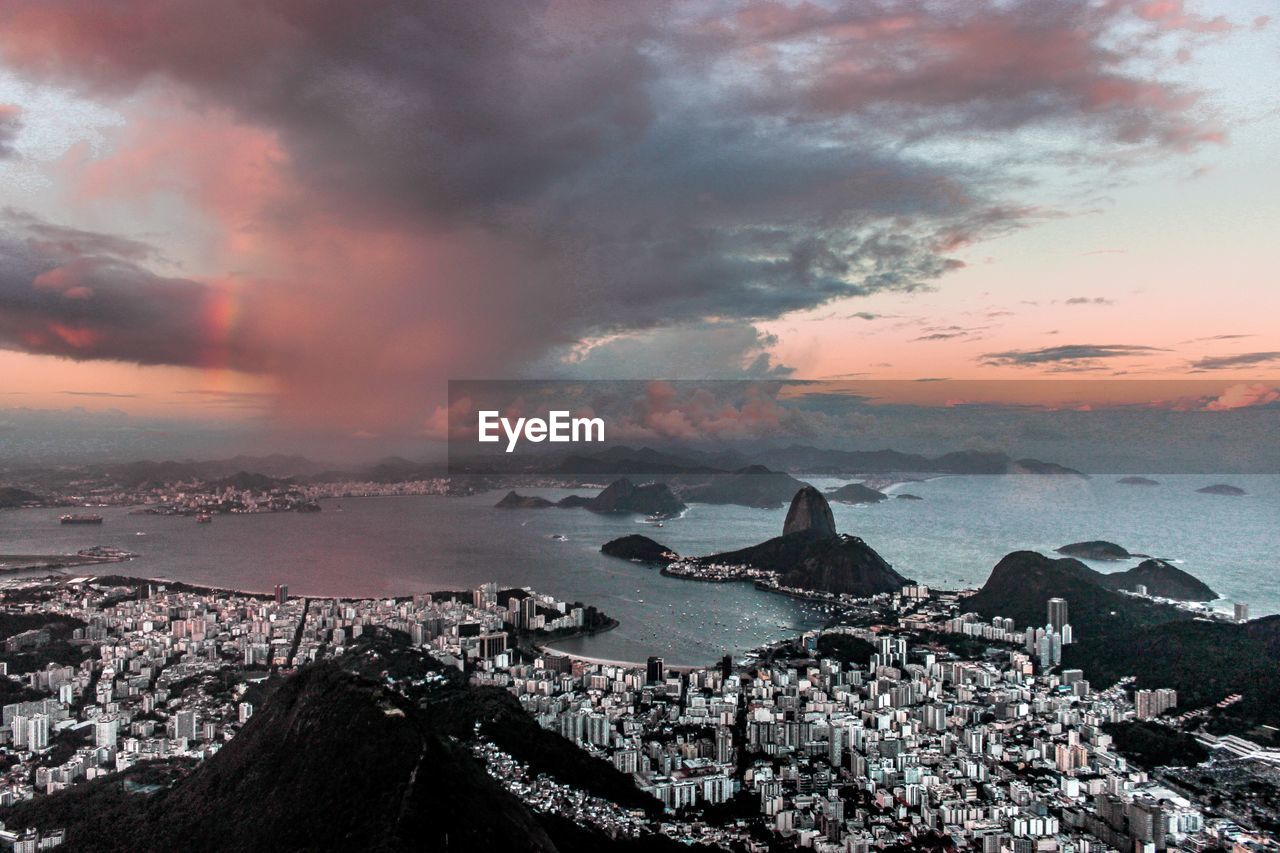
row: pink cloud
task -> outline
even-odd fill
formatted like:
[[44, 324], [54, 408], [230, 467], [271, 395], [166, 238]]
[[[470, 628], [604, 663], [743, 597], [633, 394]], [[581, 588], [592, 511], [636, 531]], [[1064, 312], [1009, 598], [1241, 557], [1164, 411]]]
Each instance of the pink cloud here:
[[1227, 387], [1220, 395], [1203, 406], [1204, 411], [1226, 411], [1243, 408], [1271, 405], [1280, 402], [1280, 388], [1258, 383], [1247, 384], [1242, 383]]

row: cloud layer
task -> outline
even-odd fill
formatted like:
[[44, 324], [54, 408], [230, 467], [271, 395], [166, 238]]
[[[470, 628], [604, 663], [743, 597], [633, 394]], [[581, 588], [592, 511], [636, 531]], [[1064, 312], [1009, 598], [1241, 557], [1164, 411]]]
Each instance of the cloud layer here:
[[[1049, 212], [1024, 201], [1032, 163], [1046, 156], [1104, 170], [1151, 151], [1186, 151], [1224, 136], [1197, 93], [1158, 77], [1159, 59], [1231, 25], [1196, 16], [1175, 2], [1054, 0], [953, 4], [908, 0], [848, 4], [782, 3], [376, 2], [213, 3], [141, 0], [125, 3], [13, 0], [0, 11], [0, 62], [22, 76], [137, 110], [114, 153], [83, 169], [79, 191], [87, 201], [179, 194], [208, 221], [201, 276], [182, 273], [142, 244], [11, 215], [0, 248], [0, 345], [39, 353], [179, 365], [215, 364], [276, 375], [293, 411], [357, 425], [419, 420], [444, 377], [518, 374], [532, 365], [591, 375], [662, 362], [661, 353], [687, 352], [698, 376], [774, 371], [752, 323], [851, 296], [932, 286], [962, 263], [965, 247], [1032, 224]], [[1059, 364], [1109, 357], [1127, 348], [992, 353], [988, 363]], [[0, 106], [0, 158], [21, 141], [17, 112]], [[990, 145], [1000, 156], [965, 160], [937, 154], [939, 145]]]

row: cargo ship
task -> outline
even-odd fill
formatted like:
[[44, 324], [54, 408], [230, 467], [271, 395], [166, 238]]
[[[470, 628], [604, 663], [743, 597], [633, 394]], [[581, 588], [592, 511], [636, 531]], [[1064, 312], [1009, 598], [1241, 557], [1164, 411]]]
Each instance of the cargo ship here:
[[81, 514], [67, 514], [60, 517], [60, 523], [65, 525], [68, 524], [103, 524], [103, 517], [99, 515]]

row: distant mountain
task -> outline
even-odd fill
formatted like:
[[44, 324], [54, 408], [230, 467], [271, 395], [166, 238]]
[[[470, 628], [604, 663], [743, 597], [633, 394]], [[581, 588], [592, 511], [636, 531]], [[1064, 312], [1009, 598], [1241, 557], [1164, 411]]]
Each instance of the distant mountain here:
[[679, 514], [686, 508], [685, 504], [675, 496], [665, 483], [651, 483], [637, 486], [625, 477], [613, 482], [584, 506], [591, 511], [601, 513], [636, 513], [654, 516], [671, 516]]
[[850, 504], [865, 504], [876, 503], [887, 500], [888, 496], [882, 492], [860, 483], [850, 483], [826, 493], [827, 499], [831, 501]]
[[303, 456], [274, 454], [268, 456], [258, 457], [241, 455], [227, 459], [199, 461], [157, 461], [143, 460], [107, 467], [103, 472], [121, 486], [127, 488], [152, 488], [179, 482], [212, 482], [247, 473], [278, 479], [298, 479], [308, 477], [318, 472], [320, 467]]
[[959, 475], [968, 474], [990, 475], [1011, 473], [1011, 460], [1006, 454], [998, 452], [970, 451], [959, 451], [945, 454], [931, 461], [922, 471], [955, 474]]
[[632, 534], [606, 542], [600, 549], [602, 553], [618, 558], [650, 563], [669, 563], [679, 559], [679, 555], [671, 549], [646, 536], [636, 534]]
[[[711, 453], [685, 448], [659, 449], [616, 446], [594, 453], [575, 453], [561, 460], [557, 473], [568, 476], [631, 475], [660, 475], [679, 478], [680, 485], [696, 486], [699, 476], [740, 473], [747, 467], [797, 474], [835, 474], [846, 475], [927, 473], [962, 475], [1029, 473], [1085, 475], [1063, 466], [1031, 459], [1015, 461], [1005, 453], [985, 451], [956, 451], [934, 457], [888, 449], [870, 451], [826, 449], [794, 443], [790, 446], [756, 451], [748, 457], [733, 450]], [[735, 503], [740, 501], [700, 500], [698, 502]]]
[[850, 451], [826, 449], [796, 444], [789, 447], [761, 452], [755, 455], [755, 461], [783, 470], [815, 474], [824, 473], [882, 473], [925, 470], [930, 463], [926, 457], [918, 454], [910, 454], [888, 449], [873, 451]]
[[566, 457], [558, 467], [558, 473], [568, 475], [661, 475], [726, 473], [728, 469], [718, 467], [681, 455], [657, 451], [650, 448], [633, 449], [626, 446], [614, 446], [595, 454], [577, 454]]
[[1117, 480], [1117, 483], [1124, 485], [1143, 486], [1156, 486], [1161, 484], [1158, 481], [1140, 476], [1126, 476]]
[[784, 534], [754, 546], [699, 558], [701, 564], [743, 565], [778, 574], [782, 586], [863, 597], [897, 590], [911, 582], [899, 574], [872, 548], [860, 538], [836, 533], [833, 515], [824, 496], [811, 486], [805, 486], [794, 495], [784, 526]]
[[1067, 476], [1088, 479], [1088, 475], [1074, 469], [1054, 463], [1029, 458], [1016, 460], [1010, 468], [1010, 473], [1038, 475], [1061, 476]]
[[1133, 555], [1120, 545], [1103, 540], [1092, 540], [1068, 544], [1055, 549], [1057, 553], [1076, 558], [1102, 561], [1125, 560], [1137, 555]]
[[1220, 597], [1217, 593], [1200, 580], [1164, 560], [1156, 559], [1147, 559], [1134, 568], [1122, 572], [1103, 574], [1103, 582], [1112, 588], [1133, 591], [1140, 585], [1145, 586], [1149, 595], [1187, 601], [1213, 601]]
[[605, 514], [624, 514], [631, 513], [662, 517], [676, 516], [686, 508], [665, 483], [650, 483], [637, 486], [625, 477], [614, 481], [597, 495], [592, 497], [570, 495], [555, 503], [537, 496], [524, 496], [510, 490], [494, 507], [508, 509], [540, 509], [554, 506], [565, 509], [584, 508], [590, 511]]
[[445, 472], [444, 467], [437, 463], [419, 462], [393, 456], [381, 460], [370, 467], [352, 472], [330, 472], [330, 479], [342, 480], [355, 479], [384, 483], [389, 483], [431, 479], [442, 476]]
[[756, 461], [776, 468], [795, 472], [849, 474], [928, 473], [967, 474], [1003, 474], [1009, 472], [1010, 458], [1006, 454], [975, 451], [952, 452], [936, 458], [888, 449], [872, 451], [851, 451], [824, 449], [798, 444], [784, 448], [760, 452], [754, 457]]
[[44, 499], [35, 493], [16, 487], [0, 487], [0, 509], [21, 507], [27, 504], [42, 503]]
[[495, 508], [512, 509], [531, 509], [548, 508], [555, 505], [551, 500], [537, 496], [522, 496], [514, 491], [510, 491], [495, 504]]
[[293, 481], [289, 479], [278, 479], [259, 473], [252, 473], [241, 471], [231, 476], [215, 481], [212, 485], [222, 488], [263, 492], [275, 489], [288, 487], [293, 485]]
[[687, 503], [732, 504], [761, 508], [773, 508], [783, 506], [805, 484], [788, 474], [759, 465], [750, 465], [729, 474], [718, 475], [707, 481], [680, 487], [681, 496]]
[[1071, 558], [1053, 559], [1032, 551], [1019, 551], [1008, 554], [1000, 560], [979, 592], [963, 601], [962, 606], [989, 618], [997, 616], [1012, 618], [1019, 627], [1039, 627], [1047, 623], [1047, 601], [1057, 596], [1067, 600], [1069, 621], [1077, 638], [1120, 637], [1145, 626], [1192, 618], [1190, 614], [1171, 605], [1164, 605], [1126, 595], [1109, 588], [1103, 580], [1106, 576]]
[[1247, 494], [1245, 490], [1236, 486], [1225, 484], [1216, 484], [1204, 487], [1195, 490], [1199, 493], [1223, 496], [1243, 496]]

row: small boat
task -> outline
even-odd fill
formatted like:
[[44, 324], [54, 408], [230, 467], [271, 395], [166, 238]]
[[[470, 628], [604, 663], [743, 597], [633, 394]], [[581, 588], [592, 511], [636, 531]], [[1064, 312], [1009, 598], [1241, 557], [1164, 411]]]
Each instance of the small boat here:
[[550, 539], [557, 541], [567, 541], [567, 536], [558, 533], [551, 535]]
[[201, 512], [195, 515], [195, 520], [197, 523], [204, 524], [211, 523], [213, 519], [210, 513]]

